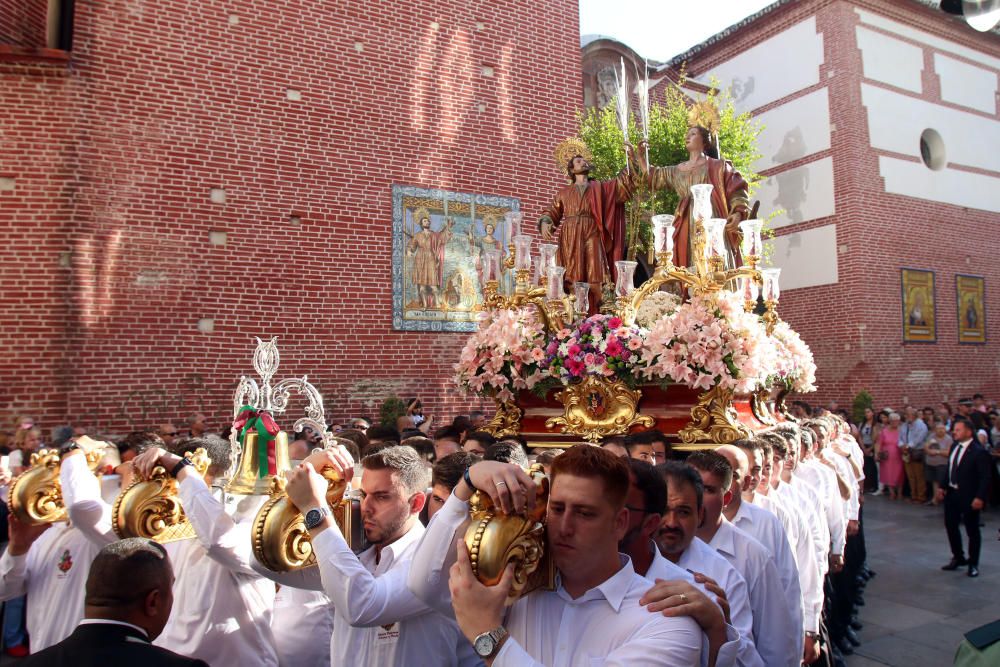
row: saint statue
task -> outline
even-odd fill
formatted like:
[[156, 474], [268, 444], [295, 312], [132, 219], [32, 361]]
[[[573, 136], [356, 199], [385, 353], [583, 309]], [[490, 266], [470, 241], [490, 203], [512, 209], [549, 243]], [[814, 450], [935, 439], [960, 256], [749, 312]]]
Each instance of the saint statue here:
[[445, 247], [451, 237], [451, 231], [454, 223], [451, 218], [446, 219], [445, 227], [440, 231], [432, 231], [430, 214], [424, 207], [414, 212], [414, 217], [418, 222], [419, 230], [411, 239], [405, 252], [413, 257], [412, 281], [416, 287], [421, 306], [425, 309], [440, 308], [439, 293], [442, 283]]
[[726, 269], [734, 268], [740, 265], [740, 244], [742, 236], [738, 224], [749, 216], [748, 185], [731, 163], [721, 159], [711, 133], [704, 125], [692, 125], [685, 136], [685, 145], [690, 159], [677, 165], [660, 167], [646, 164], [644, 146], [640, 145], [637, 158], [652, 190], [669, 189], [675, 191], [680, 198], [675, 215], [673, 238], [674, 242], [673, 262], [676, 266], [689, 267], [695, 264], [690, 250], [694, 245], [694, 237], [703, 233], [691, 219], [692, 200], [691, 185], [712, 184], [711, 200], [714, 218], [724, 218], [728, 221], [725, 230], [726, 252]]
[[599, 313], [603, 283], [614, 283], [615, 262], [625, 258], [625, 231], [626, 221], [624, 203], [631, 198], [635, 188], [634, 178], [639, 174], [632, 149], [628, 147], [627, 151], [631, 169], [627, 168], [612, 179], [604, 181], [590, 180], [592, 154], [584, 143], [575, 137], [562, 142], [555, 151], [556, 162], [566, 171], [570, 184], [559, 190], [552, 201], [543, 211], [538, 223], [544, 241], [551, 242], [555, 239], [555, 232], [559, 232], [557, 262], [565, 268], [564, 280], [566, 292], [572, 293], [572, 283], [585, 282], [590, 284], [589, 314]]

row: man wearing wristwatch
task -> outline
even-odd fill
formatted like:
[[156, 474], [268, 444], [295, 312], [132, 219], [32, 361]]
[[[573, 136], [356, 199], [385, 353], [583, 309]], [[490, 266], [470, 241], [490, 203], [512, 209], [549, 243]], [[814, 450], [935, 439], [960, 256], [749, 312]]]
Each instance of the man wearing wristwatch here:
[[473, 574], [466, 543], [453, 541], [469, 514], [468, 502], [476, 488], [490, 495], [503, 512], [521, 512], [534, 506], [536, 489], [533, 480], [518, 466], [489, 461], [474, 464], [430, 523], [414, 558], [407, 585], [423, 600], [445, 613], [451, 607], [461, 628], [488, 666], [496, 667], [611, 664], [648, 666], [661, 665], [700, 665], [703, 635], [696, 622], [689, 617], [668, 617], [648, 611], [639, 601], [651, 586], [649, 581], [635, 573], [629, 558], [618, 551], [618, 544], [625, 534], [629, 516], [624, 504], [629, 485], [629, 470], [625, 461], [598, 447], [579, 444], [553, 460], [546, 523], [548, 545], [558, 571], [555, 591], [538, 590], [521, 597], [510, 608], [504, 607], [513, 579], [513, 569], [509, 566], [498, 585], [486, 588]]
[[197, 473], [189, 460], [160, 448], [151, 448], [132, 461], [137, 473], [147, 479], [158, 464], [178, 480], [178, 495], [197, 537], [165, 544], [175, 571], [173, 611], [164, 630], [153, 643], [180, 654], [200, 659], [215, 667], [252, 665], [266, 667], [278, 667], [270, 624], [275, 593], [275, 585], [252, 570], [252, 520], [266, 496], [231, 497], [233, 502], [229, 508], [212, 490], [215, 479], [229, 469], [232, 455], [229, 441], [214, 435], [204, 435], [177, 444], [181, 451], [206, 450], [210, 464], [204, 479]]
[[[334, 631], [331, 640], [331, 666], [364, 665], [420, 667], [429, 664], [454, 667], [479, 664], [470, 645], [453, 620], [436, 612], [409, 592], [406, 583], [414, 550], [425, 529], [417, 518], [426, 501], [425, 492], [430, 482], [428, 469], [415, 449], [405, 446], [391, 446], [363, 459], [361, 514], [366, 538], [373, 546], [356, 556], [348, 546], [325, 501], [328, 481], [316, 471], [317, 466], [309, 460], [289, 473], [286, 489], [289, 499], [303, 512], [319, 568], [323, 588], [335, 610]], [[345, 448], [323, 452], [327, 459], [319, 468], [332, 467], [345, 479], [352, 479], [354, 463]]]

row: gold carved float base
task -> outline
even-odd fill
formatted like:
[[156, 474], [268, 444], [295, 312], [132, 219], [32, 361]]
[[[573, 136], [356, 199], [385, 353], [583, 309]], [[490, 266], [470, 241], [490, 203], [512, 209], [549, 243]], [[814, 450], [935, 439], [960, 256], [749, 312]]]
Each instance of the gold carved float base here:
[[691, 409], [692, 422], [678, 434], [684, 444], [704, 443], [727, 444], [743, 438], [752, 437], [751, 429], [739, 423], [736, 412], [732, 405], [733, 392], [715, 387], [700, 396], [697, 405]]
[[520, 432], [520, 423], [523, 412], [515, 403], [496, 401], [497, 409], [492, 419], [482, 428], [498, 439], [519, 434]]
[[554, 396], [564, 405], [564, 415], [546, 420], [546, 428], [560, 427], [563, 433], [577, 435], [587, 442], [598, 442], [607, 436], [626, 434], [632, 426], [652, 427], [654, 420], [651, 416], [637, 414], [637, 405], [642, 395], [641, 390], [629, 388], [620, 381], [592, 376], [588, 376], [578, 383], [572, 384], [559, 392]]

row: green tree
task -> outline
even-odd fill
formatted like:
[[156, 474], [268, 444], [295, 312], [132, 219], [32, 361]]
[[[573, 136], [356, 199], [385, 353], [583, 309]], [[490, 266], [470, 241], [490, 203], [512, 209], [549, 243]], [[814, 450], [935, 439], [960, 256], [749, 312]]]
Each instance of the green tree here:
[[380, 409], [380, 424], [384, 426], [389, 426], [396, 429], [398, 418], [406, 414], [406, 405], [404, 401], [397, 396], [393, 395], [384, 399]]
[[851, 415], [855, 424], [861, 423], [864, 419], [865, 410], [874, 406], [874, 400], [872, 395], [866, 390], [862, 390], [853, 397]]
[[[722, 157], [731, 162], [749, 184], [751, 195], [760, 177], [751, 167], [761, 156], [758, 150], [758, 138], [764, 127], [748, 113], [737, 113], [730, 89], [720, 90], [718, 81], [712, 79], [708, 99], [716, 105], [720, 118], [718, 137]], [[663, 103], [651, 103], [649, 117], [649, 162], [655, 165], [673, 165], [684, 161], [689, 157], [683, 143], [688, 129], [688, 112], [691, 101], [676, 85], [668, 84]], [[622, 132], [613, 103], [601, 109], [593, 108], [580, 113], [578, 135], [593, 153], [593, 178], [610, 179], [625, 167], [626, 160]], [[677, 193], [665, 191], [651, 193], [641, 185], [633, 199], [626, 205], [627, 221], [627, 244], [629, 259], [647, 252], [651, 244], [651, 215], [659, 213], [674, 213], [679, 200]], [[629, 141], [637, 147], [643, 135], [635, 118], [631, 116], [629, 126]], [[766, 220], [778, 213], [772, 212]]]

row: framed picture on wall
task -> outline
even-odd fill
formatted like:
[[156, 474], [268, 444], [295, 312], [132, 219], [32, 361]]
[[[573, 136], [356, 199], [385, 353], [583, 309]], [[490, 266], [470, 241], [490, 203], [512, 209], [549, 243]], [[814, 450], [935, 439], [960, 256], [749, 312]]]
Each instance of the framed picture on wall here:
[[903, 268], [901, 274], [903, 337], [903, 342], [936, 342], [936, 316], [934, 282], [934, 272], [926, 270]]
[[956, 290], [959, 343], [986, 343], [985, 309], [984, 304], [984, 278], [980, 276], [963, 275], [959, 274], [956, 277]]

